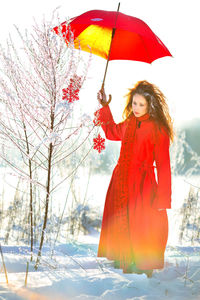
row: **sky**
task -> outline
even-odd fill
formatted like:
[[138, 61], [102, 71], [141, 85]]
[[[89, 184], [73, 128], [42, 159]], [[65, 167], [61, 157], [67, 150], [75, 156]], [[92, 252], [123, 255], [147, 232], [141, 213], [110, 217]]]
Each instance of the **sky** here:
[[[131, 15], [141, 19], [148, 24], [153, 31], [162, 41], [167, 47], [173, 56], [159, 59], [150, 64], [140, 62], [128, 61], [114, 61], [110, 62], [106, 79], [105, 89], [107, 94], [112, 94], [111, 108], [116, 121], [120, 121], [122, 112], [124, 107], [124, 96], [133, 85], [139, 80], [147, 80], [157, 85], [167, 97], [170, 110], [175, 125], [185, 124], [186, 122], [200, 117], [200, 96], [198, 91], [200, 84], [200, 35], [199, 0], [140, 0], [136, 1], [132, 0], [120, 0], [120, 12]], [[13, 24], [17, 25], [22, 31], [26, 28], [30, 29], [34, 22], [34, 18], [39, 22], [44, 16], [47, 20], [51, 17], [53, 10], [57, 8], [62, 22], [67, 18], [79, 15], [89, 10], [97, 9], [117, 11], [118, 0], [75, 0], [71, 1], [67, 0], [7, 0], [2, 3], [0, 13], [1, 37], [1, 42], [5, 41], [10, 32], [13, 37], [16, 33]], [[84, 87], [83, 94], [88, 107], [90, 107], [90, 111], [94, 110], [97, 103], [96, 95], [101, 86], [106, 61], [94, 55], [93, 58], [87, 81]], [[88, 100], [91, 105], [88, 106]]]

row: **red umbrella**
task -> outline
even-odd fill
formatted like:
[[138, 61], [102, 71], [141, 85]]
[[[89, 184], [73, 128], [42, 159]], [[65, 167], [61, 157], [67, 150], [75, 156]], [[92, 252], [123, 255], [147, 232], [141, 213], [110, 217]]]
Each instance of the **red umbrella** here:
[[[65, 22], [60, 25], [62, 26], [55, 27], [54, 30], [58, 35], [60, 30], [67, 44], [69, 43], [70, 37], [69, 31], [73, 32], [74, 38], [74, 45], [76, 49], [82, 48], [80, 49], [87, 52], [93, 51], [92, 53], [104, 58], [107, 59], [107, 63], [112, 60], [132, 60], [150, 63], [159, 58], [166, 56], [172, 56], [170, 52], [158, 37], [153, 32], [147, 24], [140, 19], [119, 12], [119, 5], [118, 7], [118, 11], [92, 10], [71, 19], [69, 24]], [[103, 86], [105, 80], [106, 70], [105, 72], [103, 83]]]

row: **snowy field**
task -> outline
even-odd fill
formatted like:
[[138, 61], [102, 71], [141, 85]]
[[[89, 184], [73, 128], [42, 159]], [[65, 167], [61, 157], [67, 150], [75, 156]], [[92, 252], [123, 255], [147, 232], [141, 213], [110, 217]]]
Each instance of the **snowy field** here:
[[[0, 300], [30, 299], [39, 300], [69, 300], [73, 299], [78, 300], [152, 300], [200, 299], [200, 245], [198, 242], [192, 246], [190, 242], [178, 244], [178, 230], [181, 221], [179, 209], [183, 203], [184, 199], [188, 194], [190, 186], [181, 176], [173, 180], [173, 192], [172, 209], [167, 211], [169, 219], [169, 232], [168, 243], [165, 254], [165, 267], [161, 270], [154, 270], [152, 278], [147, 278], [145, 274], [123, 274], [123, 270], [113, 268], [113, 262], [103, 258], [97, 258], [97, 253], [99, 238], [99, 232], [92, 230], [89, 235], [80, 235], [78, 239], [69, 238], [68, 242], [57, 243], [52, 259], [51, 257], [52, 249], [46, 245], [43, 249], [41, 263], [37, 271], [34, 268], [34, 263], [30, 263], [30, 248], [25, 245], [4, 244], [3, 239], [3, 233], [1, 230], [1, 243], [8, 275], [8, 285], [6, 281], [1, 257], [0, 260]], [[99, 216], [102, 214], [105, 198], [106, 191], [109, 183], [110, 176], [99, 176], [98, 183], [98, 188], [94, 183], [98, 179], [94, 176], [91, 180], [88, 196], [91, 206], [99, 207]], [[27, 281], [27, 286], [25, 283], [27, 262], [29, 262], [29, 269]], [[198, 186], [198, 181], [193, 178], [191, 183]], [[34, 248], [34, 259], [36, 258], [38, 247]], [[4, 195], [5, 199], [9, 196]], [[91, 188], [95, 186], [95, 190]]]
[[121, 300], [168, 299], [172, 300], [179, 299], [200, 299], [200, 247], [176, 247], [168, 246], [165, 253], [165, 268], [161, 270], [155, 270], [153, 274], [152, 278], [147, 278], [145, 274], [123, 274], [122, 270], [114, 269], [111, 261], [104, 258], [96, 258], [98, 243], [98, 235], [91, 235], [78, 242], [72, 242], [68, 244], [64, 244], [56, 246], [54, 258], [50, 260], [50, 249], [45, 248], [43, 252], [43, 257], [39, 268], [36, 272], [30, 263], [27, 284], [27, 288], [25, 285], [26, 264], [29, 259], [26, 253], [29, 249], [25, 246], [18, 247], [14, 246], [4, 246], [3, 250], [8, 273], [8, 286], [6, 283], [5, 276], [1, 267], [0, 282], [0, 299], [12, 300], [17, 299], [32, 299], [67, 300], [71, 299], [88, 300], [98, 300], [102, 299], [107, 300]]

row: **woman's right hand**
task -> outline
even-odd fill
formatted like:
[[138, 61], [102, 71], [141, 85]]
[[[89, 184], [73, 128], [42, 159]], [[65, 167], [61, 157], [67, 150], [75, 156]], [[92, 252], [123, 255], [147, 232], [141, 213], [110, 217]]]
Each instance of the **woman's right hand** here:
[[112, 97], [113, 96], [109, 95], [109, 98], [107, 102], [107, 97], [105, 93], [104, 87], [102, 87], [97, 94], [97, 98], [99, 102], [102, 106], [106, 106], [107, 105], [111, 102]]

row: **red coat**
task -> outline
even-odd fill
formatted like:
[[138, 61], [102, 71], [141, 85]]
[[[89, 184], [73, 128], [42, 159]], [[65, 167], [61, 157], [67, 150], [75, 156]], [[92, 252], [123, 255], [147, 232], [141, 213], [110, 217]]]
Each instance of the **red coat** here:
[[[120, 267], [124, 269], [134, 261], [138, 269], [161, 269], [164, 265], [164, 254], [168, 237], [168, 219], [166, 209], [171, 207], [171, 175], [169, 149], [170, 142], [168, 134], [163, 128], [159, 129], [157, 124], [147, 116], [146, 118], [141, 117], [137, 118], [132, 114], [132, 119], [135, 124], [135, 130], [132, 144], [128, 146], [130, 150], [128, 154], [124, 155], [125, 148], [121, 147], [120, 157], [112, 175], [107, 194], [104, 208], [100, 238], [97, 256], [120, 261]], [[107, 139], [124, 142], [127, 135], [128, 121], [124, 121], [118, 124], [114, 122], [109, 106], [105, 106], [100, 109], [98, 118], [105, 133]], [[127, 174], [127, 184], [122, 178]], [[128, 163], [126, 157], [130, 156]], [[122, 187], [123, 183], [127, 186]]]

